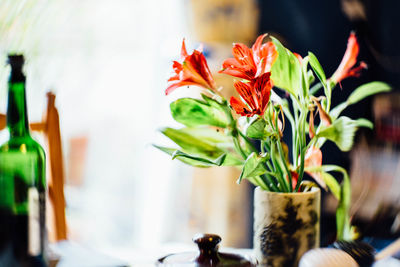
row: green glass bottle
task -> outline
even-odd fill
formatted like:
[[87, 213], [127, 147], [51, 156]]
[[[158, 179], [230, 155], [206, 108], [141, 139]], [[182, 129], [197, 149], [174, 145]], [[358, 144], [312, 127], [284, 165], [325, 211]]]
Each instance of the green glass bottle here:
[[45, 167], [45, 154], [43, 149], [30, 135], [25, 96], [25, 77], [22, 70], [24, 62], [23, 55], [10, 55], [7, 62], [12, 66], [9, 81], [7, 116], [7, 126], [9, 134], [9, 140], [0, 147], [0, 266], [31, 267], [47, 266], [44, 259], [45, 233], [45, 194], [46, 190]]

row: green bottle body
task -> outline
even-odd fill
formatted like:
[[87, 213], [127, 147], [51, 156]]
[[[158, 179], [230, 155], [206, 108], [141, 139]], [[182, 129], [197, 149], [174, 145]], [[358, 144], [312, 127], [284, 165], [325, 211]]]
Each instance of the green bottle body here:
[[40, 267], [45, 266], [44, 253], [46, 236], [45, 231], [45, 209], [46, 183], [45, 154], [43, 148], [30, 136], [25, 97], [25, 77], [14, 78], [12, 69], [9, 84], [7, 119], [7, 126], [9, 133], [9, 140], [0, 147], [0, 222], [2, 226], [0, 226], [0, 266]]

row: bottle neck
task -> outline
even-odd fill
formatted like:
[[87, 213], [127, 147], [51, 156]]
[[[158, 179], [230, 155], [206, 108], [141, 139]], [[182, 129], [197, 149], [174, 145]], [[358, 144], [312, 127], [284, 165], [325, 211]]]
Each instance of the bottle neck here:
[[9, 84], [8, 96], [7, 119], [7, 125], [11, 136], [24, 136], [29, 135], [29, 128], [25, 96], [25, 77], [22, 75], [21, 77], [17, 72], [17, 77], [11, 73]]

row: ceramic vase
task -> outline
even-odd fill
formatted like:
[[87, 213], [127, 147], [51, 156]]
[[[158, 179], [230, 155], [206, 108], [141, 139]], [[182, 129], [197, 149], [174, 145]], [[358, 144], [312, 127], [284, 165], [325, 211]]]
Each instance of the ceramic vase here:
[[287, 193], [267, 192], [258, 187], [254, 191], [254, 247], [256, 259], [260, 265], [276, 267], [291, 267], [297, 266], [302, 255], [308, 250], [319, 247], [320, 225], [320, 192], [319, 188], [312, 188], [310, 192], [292, 193]]

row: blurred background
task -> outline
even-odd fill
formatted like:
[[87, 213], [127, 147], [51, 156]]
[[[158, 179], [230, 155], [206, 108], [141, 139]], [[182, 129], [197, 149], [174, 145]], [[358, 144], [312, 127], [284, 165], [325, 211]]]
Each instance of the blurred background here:
[[[172, 70], [172, 60], [179, 59], [181, 41], [185, 37], [189, 50], [197, 48], [202, 42], [211, 70], [217, 73], [223, 60], [231, 55], [232, 42], [240, 42], [251, 45], [259, 34], [267, 32], [277, 37], [291, 50], [304, 56], [311, 50], [318, 57], [328, 76], [335, 71], [345, 51], [349, 33], [355, 30], [361, 47], [359, 58], [370, 66], [360, 79], [348, 79], [342, 82], [342, 88], [334, 91], [333, 101], [342, 102], [361, 83], [377, 80], [391, 84], [394, 89], [390, 94], [376, 96], [351, 107], [344, 114], [352, 118], [365, 117], [375, 121], [375, 129], [362, 131], [357, 135], [357, 144], [351, 153], [342, 154], [336, 147], [327, 144], [323, 149], [325, 163], [335, 163], [345, 167], [350, 171], [353, 188], [353, 220], [365, 236], [377, 238], [392, 238], [399, 235], [400, 223], [400, 155], [398, 150], [400, 141], [400, 97], [398, 90], [400, 83], [400, 19], [397, 14], [400, 4], [398, 0], [272, 1], [240, 0], [152, 0], [51, 0], [0, 0], [0, 63], [0, 102], [0, 112], [5, 114], [6, 106], [8, 69], [5, 65], [7, 52], [20, 52], [26, 55], [27, 95], [30, 122], [40, 121], [46, 106], [46, 92], [51, 91], [56, 94], [56, 105], [59, 111], [66, 178], [65, 190], [69, 239], [119, 256], [124, 251], [146, 249], [169, 245], [190, 244], [192, 235], [197, 232], [211, 232], [221, 234], [224, 246], [251, 247], [252, 223], [252, 187], [246, 182], [238, 186], [235, 182], [240, 172], [234, 168], [195, 169], [174, 160], [151, 146], [155, 143], [164, 145], [169, 143], [156, 129], [166, 126], [179, 127], [169, 114], [169, 104], [173, 98], [197, 94], [183, 87], [167, 97], [163, 94]], [[324, 246], [334, 239], [334, 218], [335, 202], [327, 193], [323, 201], [323, 210], [321, 242]], [[232, 95], [232, 79], [216, 74], [217, 84], [224, 85], [223, 94]]]

